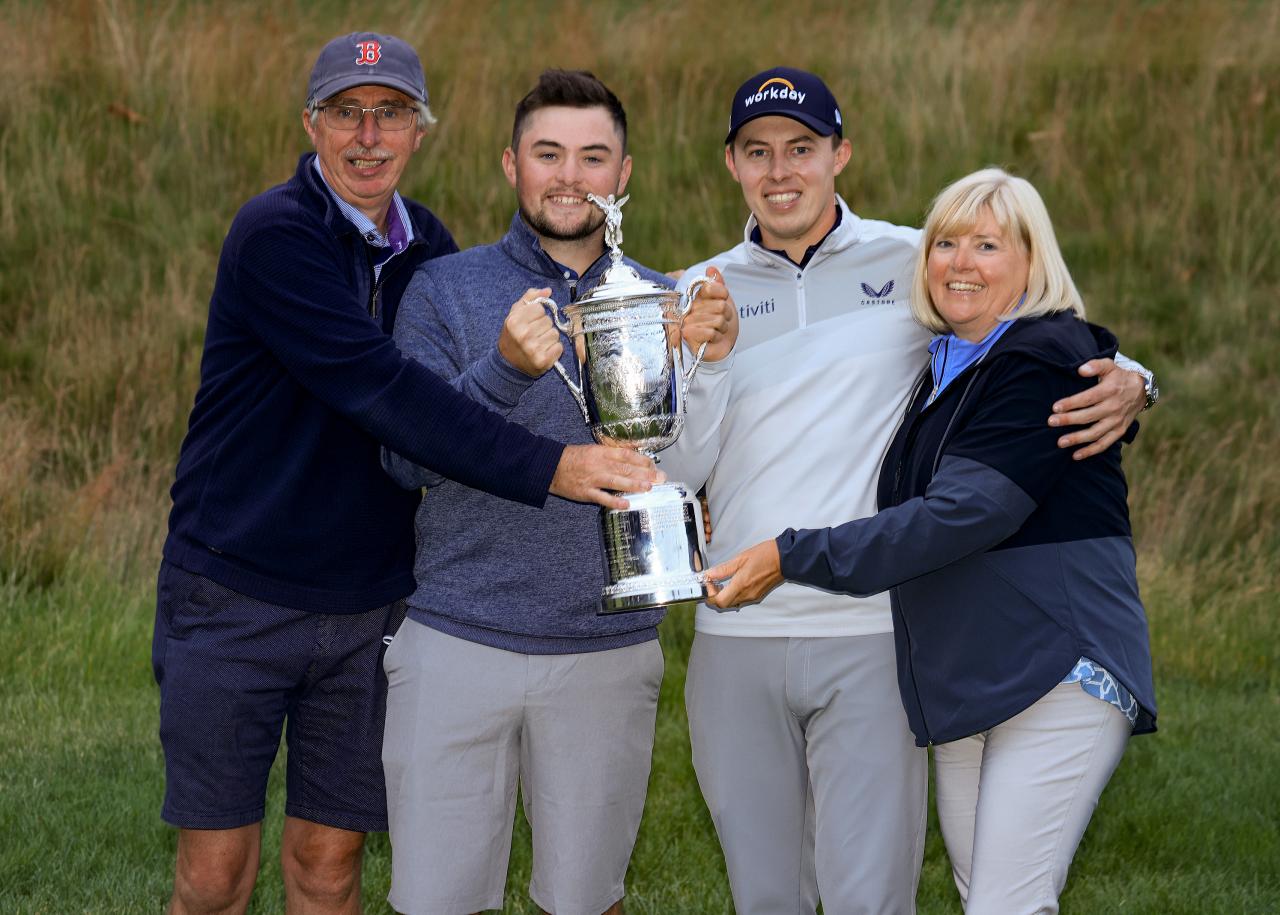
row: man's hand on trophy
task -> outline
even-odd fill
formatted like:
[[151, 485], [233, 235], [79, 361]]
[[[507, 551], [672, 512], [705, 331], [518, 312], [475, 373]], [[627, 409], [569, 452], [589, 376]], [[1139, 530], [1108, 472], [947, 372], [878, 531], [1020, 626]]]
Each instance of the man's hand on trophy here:
[[703, 342], [708, 343], [704, 358], [708, 362], [719, 361], [727, 357], [736, 342], [739, 329], [739, 318], [737, 309], [723, 281], [722, 273], [714, 267], [709, 267], [706, 274], [712, 281], [699, 290], [688, 313], [683, 320], [682, 332], [685, 343], [694, 353]]
[[710, 593], [707, 603], [716, 609], [727, 609], [759, 601], [784, 580], [780, 566], [780, 555], [776, 541], [766, 540], [748, 549], [728, 560], [707, 570], [706, 574]]
[[550, 486], [550, 493], [575, 501], [596, 503], [610, 509], [626, 510], [629, 503], [617, 493], [649, 491], [654, 483], [664, 482], [666, 478], [650, 458], [630, 449], [597, 445], [567, 445], [563, 452]]
[[545, 307], [538, 299], [550, 296], [551, 289], [528, 289], [522, 298], [512, 305], [503, 325], [498, 342], [499, 352], [507, 362], [526, 375], [537, 378], [553, 366], [563, 352], [561, 337]]

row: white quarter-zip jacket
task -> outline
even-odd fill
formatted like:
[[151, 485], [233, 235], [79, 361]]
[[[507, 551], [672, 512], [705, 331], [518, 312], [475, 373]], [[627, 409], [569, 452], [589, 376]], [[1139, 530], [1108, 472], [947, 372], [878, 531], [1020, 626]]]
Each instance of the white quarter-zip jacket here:
[[[708, 558], [716, 564], [763, 540], [772, 539], [788, 528], [823, 528], [874, 514], [876, 485], [883, 455], [902, 415], [911, 390], [927, 362], [929, 334], [912, 320], [907, 304], [920, 230], [857, 217], [838, 196], [843, 218], [803, 269], [751, 241], [755, 218], [748, 220], [742, 244], [688, 269], [680, 287], [712, 265], [721, 270], [740, 315], [740, 334], [733, 352], [721, 362], [702, 365], [689, 393], [686, 428], [677, 443], [660, 454], [660, 465], [669, 477], [697, 488], [706, 484], [714, 532]], [[701, 604], [694, 623], [697, 631], [717, 635], [755, 637], [846, 636], [889, 632], [892, 628], [888, 594], [859, 598], [786, 582], [757, 604], [722, 614]]]

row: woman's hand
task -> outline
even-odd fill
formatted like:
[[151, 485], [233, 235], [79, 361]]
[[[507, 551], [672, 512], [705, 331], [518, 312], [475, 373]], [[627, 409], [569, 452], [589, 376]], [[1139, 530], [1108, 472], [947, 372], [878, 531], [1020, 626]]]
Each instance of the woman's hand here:
[[780, 567], [780, 554], [775, 540], [767, 540], [744, 551], [737, 556], [708, 570], [708, 586], [711, 593], [707, 604], [719, 609], [725, 609], [759, 601], [784, 580]]

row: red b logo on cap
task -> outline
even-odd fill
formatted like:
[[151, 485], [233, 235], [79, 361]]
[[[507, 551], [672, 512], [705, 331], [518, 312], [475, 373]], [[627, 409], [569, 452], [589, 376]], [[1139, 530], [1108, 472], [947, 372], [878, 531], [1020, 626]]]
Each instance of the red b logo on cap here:
[[381, 54], [379, 41], [373, 40], [359, 42], [355, 45], [360, 53], [355, 62], [358, 65], [373, 65], [379, 62]]

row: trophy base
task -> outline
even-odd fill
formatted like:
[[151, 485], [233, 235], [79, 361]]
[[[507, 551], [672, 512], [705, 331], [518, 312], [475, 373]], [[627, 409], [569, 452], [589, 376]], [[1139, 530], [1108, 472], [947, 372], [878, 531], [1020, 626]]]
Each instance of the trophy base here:
[[623, 494], [630, 504], [626, 510], [602, 510], [600, 518], [604, 544], [606, 585], [603, 589], [599, 615], [639, 611], [703, 600], [709, 595], [705, 580], [705, 543], [701, 510], [696, 499], [683, 484], [668, 482], [654, 486], [649, 492]]
[[669, 582], [654, 576], [641, 576], [621, 582], [604, 590], [598, 615], [633, 612], [686, 603], [695, 604], [706, 599], [709, 593], [702, 575], [673, 577]]

